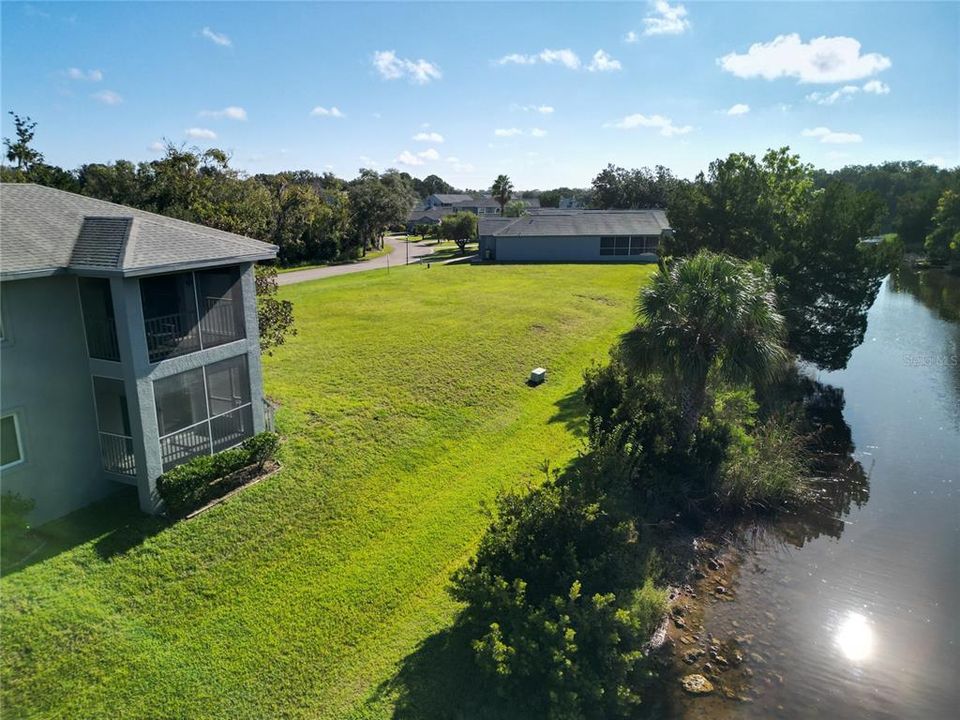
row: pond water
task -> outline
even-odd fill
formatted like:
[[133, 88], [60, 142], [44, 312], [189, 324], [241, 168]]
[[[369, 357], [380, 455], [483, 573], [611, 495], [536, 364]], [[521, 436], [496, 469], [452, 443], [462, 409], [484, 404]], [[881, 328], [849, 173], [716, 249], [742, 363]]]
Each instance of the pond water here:
[[838, 389], [857, 464], [829, 487], [814, 513], [781, 521], [774, 530], [745, 530], [739, 564], [730, 581], [733, 601], [706, 605], [704, 629], [718, 639], [736, 638], [745, 659], [742, 672], [744, 702], [714, 695], [679, 699], [685, 717], [779, 718], [954, 718], [960, 707], [960, 623], [960, 279], [937, 271], [919, 273], [905, 269], [885, 280], [869, 315], [864, 343], [854, 351], [846, 370], [817, 374], [817, 380]]

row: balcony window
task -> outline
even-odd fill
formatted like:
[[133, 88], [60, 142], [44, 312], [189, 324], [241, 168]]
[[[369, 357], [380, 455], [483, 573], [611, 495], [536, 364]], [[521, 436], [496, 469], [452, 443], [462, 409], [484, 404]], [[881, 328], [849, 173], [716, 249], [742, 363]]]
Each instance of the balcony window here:
[[124, 385], [121, 380], [95, 376], [93, 380], [101, 450], [102, 463], [105, 471], [132, 476], [137, 475], [129, 413]]
[[118, 362], [120, 358], [113, 304], [109, 280], [104, 278], [80, 277], [78, 283], [89, 357], [93, 358]]
[[200, 317], [200, 327], [201, 343], [204, 348], [225, 344], [245, 337], [244, 317], [240, 273], [238, 267], [225, 267], [195, 273]]
[[165, 471], [198, 455], [214, 453], [235, 446], [253, 434], [253, 422], [249, 375], [246, 356], [242, 355], [155, 381], [154, 390], [163, 466]]
[[239, 267], [226, 267], [192, 273], [157, 276], [143, 279], [140, 284], [149, 359], [153, 362], [245, 338], [244, 310], [242, 299], [241, 276]]
[[197, 323], [197, 310], [193, 272], [144, 278], [140, 282], [142, 304], [149, 358], [151, 362], [200, 350], [200, 339]]

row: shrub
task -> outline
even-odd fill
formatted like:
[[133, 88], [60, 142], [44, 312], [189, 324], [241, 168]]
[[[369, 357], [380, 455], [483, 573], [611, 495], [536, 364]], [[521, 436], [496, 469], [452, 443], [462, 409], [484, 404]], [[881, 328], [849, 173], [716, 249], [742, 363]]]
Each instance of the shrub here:
[[11, 492], [4, 492], [0, 498], [0, 548], [5, 558], [15, 556], [19, 551], [25, 535], [29, 529], [28, 516], [36, 504], [33, 500]]
[[211, 455], [201, 455], [164, 473], [157, 481], [158, 492], [170, 511], [176, 514], [185, 513], [232, 489], [230, 485], [216, 482], [248, 466], [256, 465], [260, 471], [267, 461], [274, 458], [279, 446], [279, 435], [271, 432], [263, 432], [247, 440], [240, 446]]
[[744, 442], [731, 443], [725, 460], [721, 466], [715, 492], [717, 502], [722, 508], [730, 510], [761, 509], [775, 509], [797, 503], [804, 497], [808, 485], [809, 463], [805, 439], [797, 429], [797, 421], [780, 417], [772, 417], [753, 431]]
[[583, 489], [592, 485], [582, 481], [576, 490], [555, 480], [526, 495], [512, 493], [498, 497], [498, 516], [481, 541], [476, 557], [454, 576], [452, 596], [468, 604], [463, 617], [474, 634], [473, 648], [479, 667], [502, 696], [527, 708], [532, 716], [557, 719], [626, 717], [640, 700], [638, 692], [646, 672], [644, 645], [649, 639], [665, 607], [665, 596], [647, 576], [634, 525], [605, 510], [606, 498], [591, 498]]

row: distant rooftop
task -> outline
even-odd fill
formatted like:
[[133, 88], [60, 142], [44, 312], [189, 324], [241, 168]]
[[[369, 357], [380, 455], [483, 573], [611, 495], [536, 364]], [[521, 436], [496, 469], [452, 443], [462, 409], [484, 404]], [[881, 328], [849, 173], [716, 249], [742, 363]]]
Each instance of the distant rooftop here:
[[35, 184], [0, 183], [0, 278], [9, 279], [42, 276], [69, 271], [133, 276], [180, 269], [273, 259], [278, 251], [276, 246], [239, 235], [168, 217]]
[[657, 209], [641, 210], [610, 210], [540, 209], [539, 211], [523, 216], [495, 230], [492, 234], [499, 236], [614, 236], [637, 235], [658, 236], [669, 227], [665, 211]]

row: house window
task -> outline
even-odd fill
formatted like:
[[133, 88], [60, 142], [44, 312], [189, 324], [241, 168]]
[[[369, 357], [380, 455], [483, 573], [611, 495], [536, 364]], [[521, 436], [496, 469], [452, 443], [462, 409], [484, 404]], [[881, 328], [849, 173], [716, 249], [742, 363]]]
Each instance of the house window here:
[[120, 356], [110, 282], [105, 278], [80, 277], [78, 281], [78, 285], [89, 357], [93, 358], [119, 362]]
[[136, 468], [130, 419], [124, 383], [117, 379], [94, 376], [93, 381], [103, 468], [108, 472], [136, 476]]
[[621, 256], [628, 255], [632, 256], [657, 252], [659, 245], [659, 238], [655, 236], [609, 236], [600, 238], [600, 255], [616, 255]]
[[149, 360], [154, 362], [245, 338], [244, 311], [239, 267], [227, 267], [203, 271], [143, 278], [140, 283]]
[[246, 354], [154, 381], [154, 391], [163, 467], [165, 471], [198, 455], [214, 453], [235, 446], [253, 434], [253, 424], [249, 374]]
[[0, 417], [0, 470], [4, 470], [23, 462], [23, 450], [18, 418], [16, 414], [11, 413]]

